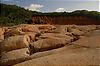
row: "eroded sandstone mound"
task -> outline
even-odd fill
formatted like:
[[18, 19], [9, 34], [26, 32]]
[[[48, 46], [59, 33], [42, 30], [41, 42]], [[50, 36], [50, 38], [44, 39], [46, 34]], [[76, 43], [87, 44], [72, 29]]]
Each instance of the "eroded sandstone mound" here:
[[32, 35], [32, 33], [35, 34], [45, 32], [53, 29], [56, 28], [55, 26], [51, 25], [30, 25], [26, 24], [22, 24], [20, 25], [14, 26], [9, 29], [9, 30], [5, 32], [5, 37], [13, 36], [22, 35], [26, 35], [31, 33]]
[[3, 36], [3, 38], [1, 37], [0, 40], [0, 61], [1, 65], [15, 65], [13, 66], [22, 65], [99, 65], [99, 61], [100, 39], [100, 25], [84, 25], [86, 26], [78, 25], [55, 25], [55, 26], [47, 24], [45, 25], [34, 25], [26, 24], [22, 24], [20, 25], [15, 26], [4, 28], [5, 27], [0, 28], [1, 34], [0, 32], [0, 36], [2, 36]]
[[0, 27], [0, 41], [1, 43], [4, 39], [4, 34], [3, 36], [4, 32], [3, 28]]
[[35, 42], [34, 42], [31, 44], [33, 48], [32, 50], [35, 50], [32, 52], [36, 52], [48, 50], [61, 47], [69, 43], [72, 43], [70, 42], [74, 39], [72, 37], [66, 36], [64, 38], [50, 37], [46, 39], [39, 40]]
[[0, 59], [1, 65], [11, 65], [21, 62], [25, 60], [25, 58], [29, 56], [29, 52], [28, 48], [24, 48], [22, 49], [14, 50], [10, 51], [3, 55]]
[[30, 38], [26, 35], [24, 36], [18, 36], [10, 37], [3, 40], [5, 41], [2, 41], [1, 45], [0, 43], [0, 50], [1, 48], [0, 53], [1, 55], [9, 51], [10, 51], [23, 48], [28, 48], [30, 43]]
[[[99, 65], [99, 52], [98, 54], [99, 50], [100, 49], [93, 49], [95, 48], [92, 49], [82, 48], [82, 46], [80, 50], [78, 47], [73, 46], [75, 47], [71, 48], [70, 46], [71, 49], [68, 48], [68, 49], [63, 50], [63, 51], [56, 54], [46, 56], [34, 59], [29, 60], [15, 65], [13, 66], [26, 65], [73, 65], [71, 66], [76, 65]], [[78, 48], [79, 49], [74, 49], [72, 48]]]

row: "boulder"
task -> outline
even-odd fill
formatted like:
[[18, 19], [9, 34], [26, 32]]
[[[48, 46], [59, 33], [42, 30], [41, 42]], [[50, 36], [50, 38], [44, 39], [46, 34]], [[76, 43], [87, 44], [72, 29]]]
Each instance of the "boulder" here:
[[28, 48], [30, 43], [30, 39], [29, 36], [25, 35], [23, 36], [15, 36], [4, 39], [4, 40], [0, 45], [0, 47], [1, 51], [0, 49], [1, 52], [0, 52], [2, 56], [2, 53], [3, 53], [14, 50], [24, 48]]
[[37, 52], [49, 50], [56, 48], [62, 47], [63, 46], [71, 42], [73, 38], [69, 36], [61, 38], [59, 37], [60, 38], [56, 37], [50, 37], [46, 39], [39, 40], [35, 42], [34, 42], [30, 45], [32, 45], [31, 48], [33, 49], [30, 50], [32, 53]]
[[29, 54], [28, 55], [29, 51], [28, 48], [22, 48], [24, 49], [19, 49], [10, 51], [4, 54], [0, 59], [1, 66], [2, 65], [13, 65], [24, 61], [27, 56], [28, 58]]
[[68, 32], [75, 36], [79, 36], [84, 34], [86, 32], [82, 31], [81, 31], [77, 29], [71, 28], [73, 27], [68, 27], [67, 32]]
[[0, 41], [1, 43], [4, 39], [4, 35], [2, 34], [4, 34], [4, 30], [0, 27]]
[[76, 36], [80, 36], [84, 34], [86, 32], [80, 31], [77, 29], [73, 29], [71, 33], [72, 33], [72, 35]]

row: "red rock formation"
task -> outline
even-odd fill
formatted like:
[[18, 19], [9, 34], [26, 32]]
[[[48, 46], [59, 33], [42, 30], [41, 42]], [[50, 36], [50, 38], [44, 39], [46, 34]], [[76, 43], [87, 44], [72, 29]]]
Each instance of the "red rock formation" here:
[[60, 16], [56, 17], [42, 16], [36, 16], [38, 17], [33, 17], [34, 20], [39, 20], [40, 19], [44, 21], [44, 22], [48, 22], [50, 24], [56, 24], [61, 25], [70, 24], [83, 25], [92, 25], [93, 24], [100, 25], [100, 20], [92, 19], [94, 18], [82, 17], [68, 17], [62, 16], [64, 17]]

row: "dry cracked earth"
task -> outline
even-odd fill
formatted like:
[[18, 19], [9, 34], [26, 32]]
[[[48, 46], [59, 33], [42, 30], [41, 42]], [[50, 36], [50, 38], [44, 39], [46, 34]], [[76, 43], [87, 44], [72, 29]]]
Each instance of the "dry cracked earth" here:
[[26, 24], [22, 24], [20, 25], [9, 27], [0, 27], [0, 61], [1, 65], [6, 65], [19, 66], [24, 65], [28, 66], [35, 65], [73, 65], [88, 65], [99, 66], [100, 64], [100, 25], [48, 25], [50, 24], [44, 25], [36, 25]]

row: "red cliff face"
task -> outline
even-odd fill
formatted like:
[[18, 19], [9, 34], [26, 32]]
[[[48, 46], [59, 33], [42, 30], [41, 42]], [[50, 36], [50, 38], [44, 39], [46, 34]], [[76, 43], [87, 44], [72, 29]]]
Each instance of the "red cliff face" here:
[[48, 17], [44, 16], [40, 17], [42, 16], [36, 16], [38, 17], [33, 17], [34, 20], [39, 20], [40, 19], [44, 21], [45, 22], [49, 22], [47, 23], [52, 24], [65, 25], [70, 24], [83, 25], [92, 25], [93, 24], [100, 25], [100, 20], [92, 19], [94, 18], [81, 17], [61, 17], [63, 16], [55, 17]]

